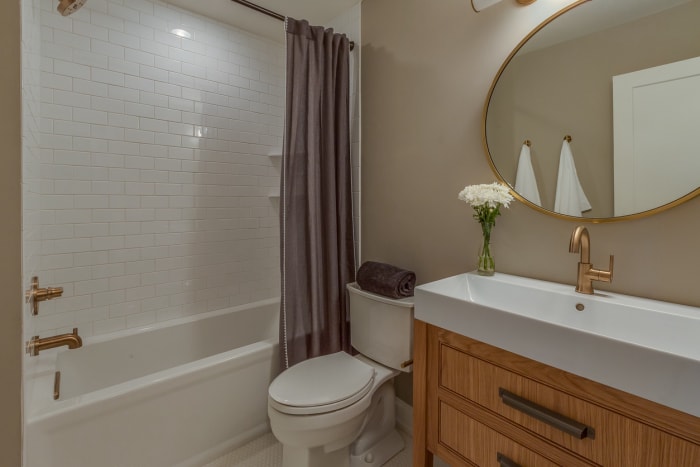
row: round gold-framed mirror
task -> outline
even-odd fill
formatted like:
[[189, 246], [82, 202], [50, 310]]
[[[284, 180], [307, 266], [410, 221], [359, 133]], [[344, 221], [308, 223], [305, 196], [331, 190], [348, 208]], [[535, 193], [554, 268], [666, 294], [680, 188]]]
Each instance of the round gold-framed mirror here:
[[700, 20], [700, 0], [616, 0], [612, 2], [579, 0], [551, 16], [527, 35], [506, 59], [493, 80], [483, 111], [482, 139], [488, 161], [497, 178], [509, 185], [516, 198], [534, 209], [563, 219], [599, 223], [640, 218], [674, 207], [700, 194], [700, 145], [694, 142], [700, 122]]

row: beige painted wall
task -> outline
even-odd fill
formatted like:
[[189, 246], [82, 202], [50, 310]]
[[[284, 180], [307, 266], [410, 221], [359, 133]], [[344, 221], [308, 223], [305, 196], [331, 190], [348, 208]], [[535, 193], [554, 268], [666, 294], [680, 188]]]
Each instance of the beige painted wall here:
[[553, 211], [560, 152], [563, 136], [568, 133], [573, 136], [572, 148], [579, 178], [593, 209], [584, 213], [584, 217], [608, 217], [613, 215], [613, 159], [612, 76], [700, 56], [700, 29], [697, 25], [700, 15], [700, 2], [696, 1], [635, 21], [536, 51], [515, 57], [500, 78], [490, 103], [488, 133], [489, 149], [503, 178], [514, 186], [520, 147], [525, 138], [532, 141], [532, 158], [543, 206]]
[[[570, 1], [541, 0], [525, 8], [506, 0], [476, 15], [467, 0], [365, 0], [362, 9], [362, 260], [386, 261], [416, 271], [419, 284], [475, 269], [480, 233], [478, 225], [471, 217], [472, 209], [457, 200], [457, 193], [467, 184], [484, 183], [494, 180], [483, 151], [481, 141], [481, 113], [491, 81], [504, 59], [531, 29]], [[700, 229], [700, 197], [680, 206], [649, 218], [617, 223], [588, 225], [592, 241], [592, 260], [595, 266], [606, 267], [608, 254], [615, 254], [615, 282], [598, 288], [691, 305], [700, 306], [698, 287], [700, 255], [697, 240]], [[567, 252], [570, 234], [577, 223], [549, 217], [516, 202], [498, 221], [492, 237], [497, 271], [574, 284], [578, 257]], [[410, 382], [406, 377], [399, 382], [398, 393], [405, 400], [411, 400]]]
[[0, 211], [3, 217], [0, 226], [0, 304], [0, 381], [0, 466], [19, 467], [21, 463], [21, 315], [22, 311], [21, 292], [21, 206], [20, 202], [21, 160], [20, 77], [20, 7], [19, 0], [5, 3], [0, 20], [0, 64], [0, 139], [2, 146], [0, 157]]

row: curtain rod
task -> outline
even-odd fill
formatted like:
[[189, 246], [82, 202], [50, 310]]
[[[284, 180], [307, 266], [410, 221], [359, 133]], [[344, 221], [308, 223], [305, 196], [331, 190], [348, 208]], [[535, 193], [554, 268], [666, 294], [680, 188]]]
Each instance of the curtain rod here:
[[[247, 0], [231, 0], [234, 2], [247, 7], [260, 13], [264, 14], [268, 16], [284, 22], [286, 18], [285, 16], [273, 11], [251, 2]], [[350, 41], [350, 50], [354, 50], [354, 41]]]

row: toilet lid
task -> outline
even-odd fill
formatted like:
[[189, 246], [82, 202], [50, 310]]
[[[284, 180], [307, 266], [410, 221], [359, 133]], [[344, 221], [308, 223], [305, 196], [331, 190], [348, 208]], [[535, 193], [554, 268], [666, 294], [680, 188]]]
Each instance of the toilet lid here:
[[292, 414], [307, 414], [327, 412], [345, 407], [355, 402], [368, 393], [372, 386], [375, 374], [375, 370], [370, 366], [344, 352], [337, 353], [310, 359], [293, 366], [280, 374], [272, 383], [269, 388], [269, 396], [271, 404], [278, 410]]

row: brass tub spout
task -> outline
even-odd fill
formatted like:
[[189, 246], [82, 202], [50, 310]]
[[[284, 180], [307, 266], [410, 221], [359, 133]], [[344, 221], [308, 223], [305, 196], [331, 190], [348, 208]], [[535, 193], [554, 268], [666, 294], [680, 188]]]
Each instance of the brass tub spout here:
[[37, 356], [41, 351], [62, 346], [66, 346], [70, 349], [74, 349], [82, 347], [82, 340], [78, 333], [78, 329], [74, 328], [72, 333], [63, 334], [44, 338], [39, 338], [39, 336], [34, 336], [26, 344], [26, 352], [32, 356]]

